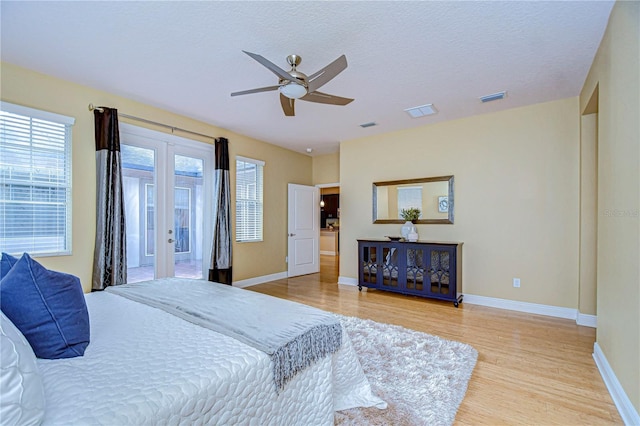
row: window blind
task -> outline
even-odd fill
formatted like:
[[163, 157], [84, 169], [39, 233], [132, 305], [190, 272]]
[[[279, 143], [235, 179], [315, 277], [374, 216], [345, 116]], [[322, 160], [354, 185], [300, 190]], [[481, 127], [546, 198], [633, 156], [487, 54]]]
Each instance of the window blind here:
[[[399, 215], [403, 209], [416, 208], [420, 209], [422, 211], [422, 187], [418, 186], [413, 187], [398, 187], [397, 193], [398, 195], [398, 211]], [[421, 213], [420, 217], [422, 217], [422, 213]]]
[[42, 255], [71, 254], [71, 127], [74, 122], [72, 118], [2, 102], [0, 113], [0, 251], [17, 254], [24, 252]]
[[262, 241], [263, 237], [263, 168], [265, 163], [261, 161], [242, 157], [236, 157], [236, 241], [241, 242]]

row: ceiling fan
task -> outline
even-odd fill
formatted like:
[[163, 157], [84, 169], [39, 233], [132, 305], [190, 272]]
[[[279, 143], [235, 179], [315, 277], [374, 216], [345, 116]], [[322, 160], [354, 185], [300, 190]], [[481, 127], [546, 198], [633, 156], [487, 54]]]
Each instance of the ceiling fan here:
[[313, 102], [336, 105], [347, 105], [355, 99], [345, 98], [316, 91], [348, 67], [345, 54], [309, 77], [295, 68], [301, 63], [301, 57], [297, 55], [287, 55], [287, 61], [291, 67], [291, 71], [285, 71], [262, 56], [254, 53], [243, 51], [279, 77], [278, 85], [259, 88], [231, 93], [231, 96], [236, 96], [262, 92], [278, 90], [283, 111], [286, 116], [294, 116], [294, 103], [296, 99]]

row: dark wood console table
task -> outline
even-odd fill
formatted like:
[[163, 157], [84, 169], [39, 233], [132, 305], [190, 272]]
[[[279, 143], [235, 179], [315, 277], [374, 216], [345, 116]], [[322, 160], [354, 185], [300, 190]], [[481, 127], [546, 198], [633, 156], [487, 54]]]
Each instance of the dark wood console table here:
[[443, 300], [452, 301], [456, 308], [462, 301], [464, 295], [458, 293], [461, 291], [462, 272], [462, 242], [433, 242], [429, 241], [407, 242], [372, 239], [360, 239], [358, 243], [359, 276], [358, 287], [361, 292], [363, 287]]

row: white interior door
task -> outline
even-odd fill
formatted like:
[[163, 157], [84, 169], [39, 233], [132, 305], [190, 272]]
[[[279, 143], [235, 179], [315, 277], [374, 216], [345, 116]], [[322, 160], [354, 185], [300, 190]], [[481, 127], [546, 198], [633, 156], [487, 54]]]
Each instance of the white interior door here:
[[320, 272], [319, 244], [320, 231], [319, 226], [319, 188], [295, 184], [288, 184], [288, 277]]
[[208, 267], [212, 228], [211, 222], [203, 219], [212, 215], [213, 146], [121, 123], [121, 148], [125, 203], [127, 250], [127, 283], [166, 277], [203, 278]]

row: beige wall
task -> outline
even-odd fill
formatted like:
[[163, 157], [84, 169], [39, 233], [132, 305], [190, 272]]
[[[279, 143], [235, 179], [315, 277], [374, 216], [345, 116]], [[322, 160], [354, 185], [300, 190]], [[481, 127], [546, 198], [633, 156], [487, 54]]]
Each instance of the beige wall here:
[[581, 143], [580, 212], [580, 245], [579, 278], [579, 311], [584, 314], [596, 315], [597, 273], [596, 241], [597, 231], [597, 113], [581, 116]]
[[312, 162], [313, 171], [312, 172], [313, 176], [312, 179], [314, 185], [333, 183], [340, 183], [340, 153], [334, 153], [332, 154], [322, 155], [313, 157]]
[[597, 341], [627, 395], [636, 409], [636, 413], [640, 411], [640, 178], [640, 2], [619, 2], [615, 4], [603, 39], [580, 96], [580, 112], [585, 110], [594, 91], [598, 87], [598, 163], [597, 183], [598, 187], [597, 248], [597, 312], [598, 318]]
[[[578, 309], [579, 156], [580, 132], [578, 98], [567, 99], [349, 141], [341, 143], [341, 241], [340, 276], [357, 279], [357, 239], [400, 234], [400, 225], [371, 224], [372, 182], [380, 181], [450, 175], [455, 175], [455, 223], [451, 225], [417, 225], [421, 240], [464, 241], [463, 293]], [[521, 288], [512, 288], [513, 277], [521, 278]]]
[[[230, 156], [241, 155], [266, 161], [264, 176], [265, 187], [264, 198], [264, 242], [233, 244], [234, 281], [286, 271], [287, 197], [287, 183], [295, 183], [308, 185], [312, 183], [312, 161], [310, 157], [284, 149], [160, 109], [155, 108], [118, 96], [44, 75], [6, 63], [1, 63], [1, 94], [4, 101], [75, 117], [76, 123], [73, 129], [72, 177], [73, 217], [73, 255], [67, 256], [38, 258], [46, 267], [63, 271], [79, 276], [85, 290], [90, 290], [95, 228], [95, 152], [93, 122], [93, 113], [89, 112], [87, 107], [89, 103], [114, 107], [124, 113], [217, 137], [227, 137], [230, 142]], [[234, 165], [232, 161], [232, 205], [234, 205]], [[141, 125], [138, 121], [131, 124]]]

